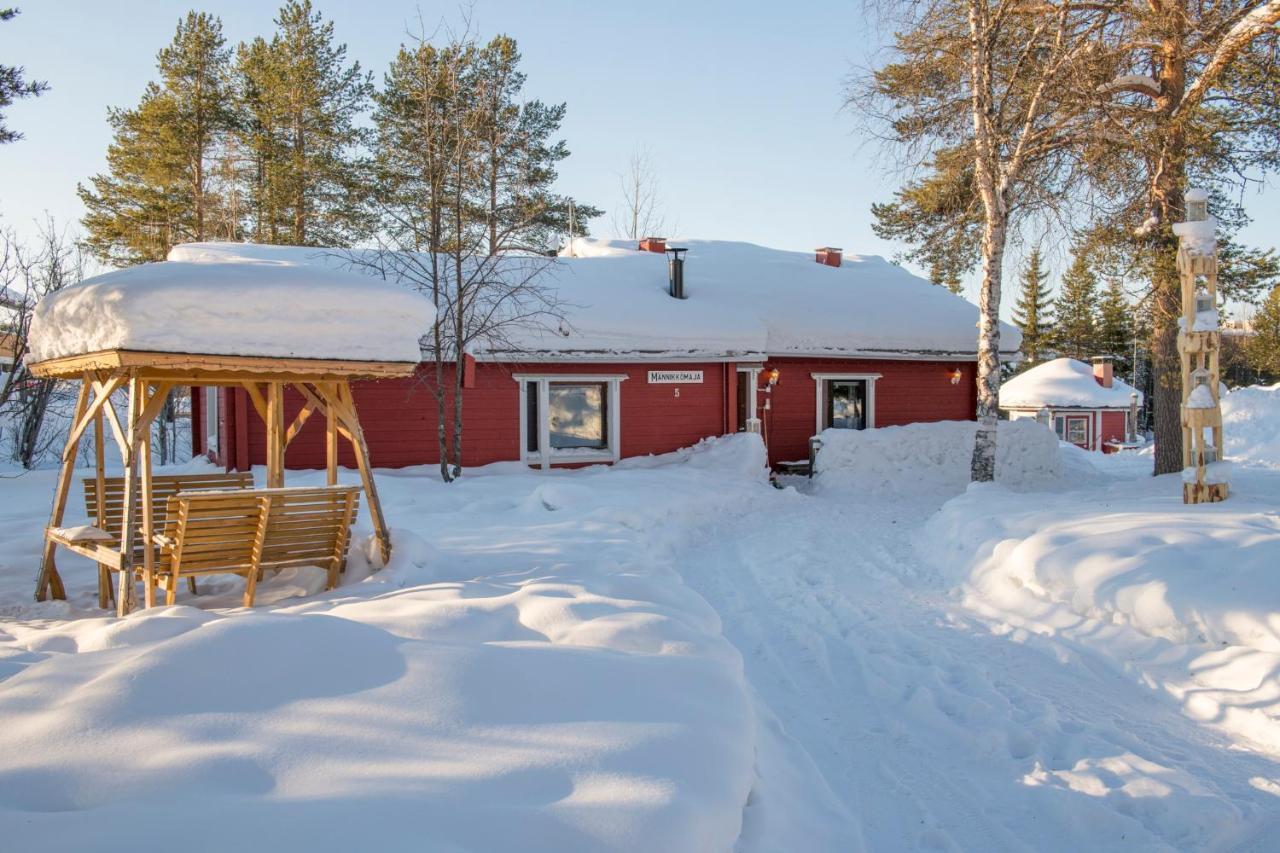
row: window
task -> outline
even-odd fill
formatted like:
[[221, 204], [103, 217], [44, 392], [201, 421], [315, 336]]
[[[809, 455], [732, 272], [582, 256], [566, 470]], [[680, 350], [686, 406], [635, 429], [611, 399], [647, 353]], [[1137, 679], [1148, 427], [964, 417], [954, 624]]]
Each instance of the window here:
[[619, 458], [618, 401], [620, 384], [626, 376], [517, 376], [521, 390], [521, 443], [526, 461], [541, 463], [543, 468], [557, 462], [614, 461]]
[[1089, 443], [1089, 416], [1076, 416], [1056, 415], [1054, 419], [1054, 429], [1059, 439], [1083, 447], [1087, 448]]
[[813, 376], [816, 384], [816, 405], [815, 432], [829, 428], [862, 430], [875, 427], [875, 382], [881, 374], [815, 374]]

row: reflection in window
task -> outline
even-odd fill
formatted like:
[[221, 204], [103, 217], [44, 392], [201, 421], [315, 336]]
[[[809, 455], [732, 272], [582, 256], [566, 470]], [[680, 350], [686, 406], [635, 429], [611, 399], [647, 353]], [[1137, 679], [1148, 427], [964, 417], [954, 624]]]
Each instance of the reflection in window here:
[[862, 380], [832, 380], [827, 383], [827, 426], [832, 428], [861, 430], [866, 428], [866, 383]]
[[607, 449], [607, 383], [563, 383], [553, 382], [548, 384], [548, 396], [550, 444], [552, 449]]

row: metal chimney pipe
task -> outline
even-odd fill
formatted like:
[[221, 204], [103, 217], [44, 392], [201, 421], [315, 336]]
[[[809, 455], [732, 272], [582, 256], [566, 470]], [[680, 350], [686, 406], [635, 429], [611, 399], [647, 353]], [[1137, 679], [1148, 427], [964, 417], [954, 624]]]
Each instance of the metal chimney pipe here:
[[677, 299], [685, 299], [683, 270], [684, 260], [681, 253], [687, 252], [686, 248], [672, 247], [665, 249], [669, 256], [669, 295]]

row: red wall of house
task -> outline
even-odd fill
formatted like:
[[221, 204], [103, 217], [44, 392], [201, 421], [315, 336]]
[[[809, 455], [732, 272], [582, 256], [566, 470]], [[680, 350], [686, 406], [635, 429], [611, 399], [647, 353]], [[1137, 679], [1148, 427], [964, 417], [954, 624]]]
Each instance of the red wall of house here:
[[[772, 393], [773, 403], [763, 426], [769, 446], [771, 463], [808, 459], [808, 442], [816, 428], [817, 384], [811, 373], [857, 373], [882, 374], [875, 382], [875, 427], [944, 420], [970, 420], [975, 417], [976, 401], [975, 364], [971, 362], [775, 358], [766, 363], [766, 370], [776, 367], [780, 372], [779, 381]], [[952, 374], [958, 368], [961, 372], [959, 383], [952, 384]]]
[[[620, 388], [621, 450], [622, 457], [668, 452], [736, 429], [736, 364], [710, 363], [476, 365], [473, 386], [465, 390], [463, 461], [468, 466], [520, 459], [519, 390], [514, 373], [627, 375]], [[812, 372], [881, 373], [875, 392], [875, 425], [973, 418], [975, 397], [973, 363], [780, 358], [766, 362], [766, 371], [776, 367], [781, 373], [764, 426], [771, 462], [807, 458], [807, 443], [815, 428], [816, 386]], [[353, 393], [375, 468], [438, 463], [435, 402], [427, 379], [434, 379], [434, 368], [424, 364], [413, 379], [353, 383]], [[223, 389], [220, 415], [221, 461], [239, 470], [265, 463], [265, 430], [242, 390]], [[324, 418], [312, 417], [285, 453], [290, 468], [324, 467]], [[704, 382], [686, 385], [648, 384], [649, 370], [702, 370]], [[285, 422], [287, 426], [303, 405], [300, 395], [289, 389], [285, 396]], [[340, 465], [353, 466], [355, 461], [345, 441], [339, 441]], [[962, 370], [960, 383], [951, 384], [951, 371]], [[452, 371], [446, 371], [445, 384], [452, 388]], [[452, 417], [452, 394], [446, 402]]]
[[1114, 452], [1106, 446], [1108, 442], [1123, 442], [1126, 438], [1127, 413], [1121, 409], [1113, 411], [1102, 411], [1101, 416], [1101, 437], [1103, 452]]

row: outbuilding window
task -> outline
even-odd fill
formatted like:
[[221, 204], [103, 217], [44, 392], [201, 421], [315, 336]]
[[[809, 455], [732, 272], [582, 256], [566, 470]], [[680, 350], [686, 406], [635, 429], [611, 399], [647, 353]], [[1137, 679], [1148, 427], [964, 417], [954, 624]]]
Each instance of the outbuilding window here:
[[521, 440], [525, 461], [546, 467], [558, 463], [616, 461], [619, 457], [619, 387], [625, 376], [568, 375], [522, 376], [515, 377], [520, 384]]
[[813, 373], [812, 377], [816, 384], [816, 406], [815, 433], [829, 428], [844, 429], [866, 429], [875, 427], [875, 382], [881, 374], [831, 374]]

